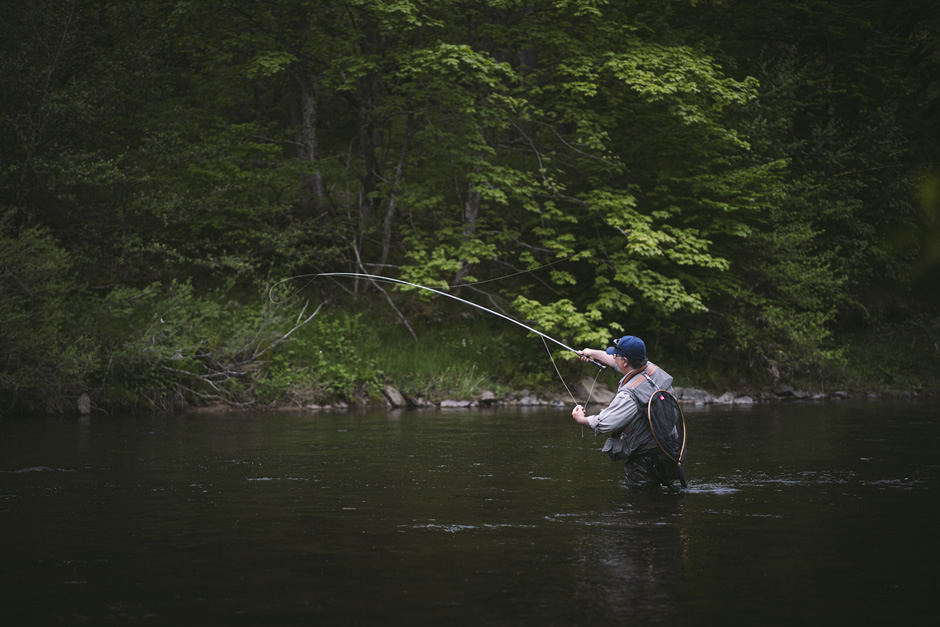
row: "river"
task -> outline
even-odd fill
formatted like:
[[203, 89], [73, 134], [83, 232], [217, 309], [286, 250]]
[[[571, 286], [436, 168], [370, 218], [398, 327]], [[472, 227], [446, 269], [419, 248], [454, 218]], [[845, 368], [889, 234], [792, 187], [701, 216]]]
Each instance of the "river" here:
[[940, 402], [830, 402], [687, 408], [689, 489], [680, 495], [634, 495], [622, 486], [622, 470], [598, 451], [604, 441], [572, 422], [566, 409], [541, 408], [204, 415], [7, 418], [0, 420], [0, 598], [4, 625], [88, 624], [221, 625], [572, 625], [629, 624], [710, 625], [875, 624], [928, 619], [932, 612], [938, 545], [932, 517], [940, 484], [933, 448], [940, 439]]

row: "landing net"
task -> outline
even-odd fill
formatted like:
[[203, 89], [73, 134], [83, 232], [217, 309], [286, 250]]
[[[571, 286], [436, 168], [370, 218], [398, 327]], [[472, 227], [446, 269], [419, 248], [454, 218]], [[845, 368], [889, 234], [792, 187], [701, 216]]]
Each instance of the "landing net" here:
[[669, 482], [677, 480], [685, 487], [684, 466], [686, 451], [686, 433], [684, 417], [677, 401], [672, 394], [664, 390], [657, 390], [650, 398], [648, 406], [648, 414], [650, 427], [655, 440], [661, 452], [660, 459], [665, 478]]

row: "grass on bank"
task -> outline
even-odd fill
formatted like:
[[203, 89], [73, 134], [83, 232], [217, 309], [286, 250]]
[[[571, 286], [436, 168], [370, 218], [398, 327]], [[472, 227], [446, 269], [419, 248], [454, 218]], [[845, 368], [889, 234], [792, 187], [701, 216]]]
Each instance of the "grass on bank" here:
[[253, 394], [259, 404], [300, 406], [341, 401], [366, 403], [381, 400], [383, 386], [392, 385], [409, 398], [437, 402], [444, 399], [474, 399], [488, 389], [498, 396], [511, 389], [537, 388], [546, 384], [555, 373], [540, 340], [526, 337], [524, 330], [513, 337], [490, 321], [476, 316], [416, 315], [409, 321], [418, 337], [417, 342], [399, 321], [376, 322], [376, 317], [363, 310], [352, 314], [340, 310], [325, 312], [291, 335], [291, 341], [278, 348], [258, 371]]

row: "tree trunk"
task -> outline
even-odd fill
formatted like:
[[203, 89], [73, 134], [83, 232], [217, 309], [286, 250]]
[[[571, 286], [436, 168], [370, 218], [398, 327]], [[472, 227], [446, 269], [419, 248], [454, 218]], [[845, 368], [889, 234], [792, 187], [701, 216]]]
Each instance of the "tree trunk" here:
[[326, 209], [326, 194], [324, 181], [319, 166], [320, 159], [317, 132], [317, 101], [312, 76], [306, 64], [299, 62], [294, 64], [292, 74], [296, 91], [294, 102], [294, 121], [298, 128], [297, 134], [298, 158], [311, 165], [311, 171], [303, 176], [300, 204], [314, 215], [321, 215]]
[[[481, 195], [479, 191], [479, 183], [471, 179], [468, 183], [467, 197], [464, 204], [463, 211], [463, 241], [467, 244], [476, 234], [477, 221], [479, 216], [481, 201]], [[465, 277], [469, 274], [469, 261], [463, 260], [460, 270], [456, 274], [454, 280], [455, 285], [461, 283]], [[481, 160], [485, 157], [482, 152], [477, 154], [477, 158]], [[474, 175], [479, 173], [482, 169], [478, 167], [473, 170]]]
[[359, 151], [362, 162], [362, 170], [360, 178], [359, 201], [359, 211], [364, 229], [375, 211], [373, 193], [376, 188], [378, 177], [378, 165], [376, 157], [376, 142], [375, 125], [370, 112], [371, 94], [372, 90], [364, 81], [360, 85], [358, 93], [359, 107]]
[[390, 250], [391, 240], [392, 223], [397, 206], [397, 200], [400, 186], [403, 175], [407, 157], [408, 146], [413, 122], [413, 116], [409, 114], [406, 123], [402, 140], [401, 149], [392, 189], [391, 188], [388, 205], [383, 225], [382, 244], [382, 250], [380, 264], [385, 265]]

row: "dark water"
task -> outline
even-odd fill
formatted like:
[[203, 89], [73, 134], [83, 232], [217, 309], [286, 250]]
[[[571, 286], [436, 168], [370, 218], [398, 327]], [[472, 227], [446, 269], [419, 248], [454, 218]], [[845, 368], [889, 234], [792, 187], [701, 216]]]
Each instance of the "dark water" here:
[[367, 624], [566, 625], [634, 624], [707, 625], [873, 624], [925, 619], [934, 614], [938, 464], [934, 451], [940, 435], [940, 403], [784, 404], [746, 409], [687, 409], [690, 490], [682, 495], [632, 496], [621, 485], [622, 470], [597, 452], [603, 441], [582, 430], [560, 409], [329, 414], [3, 419], [0, 424], [0, 616], [3, 625], [88, 624], [295, 625]]

